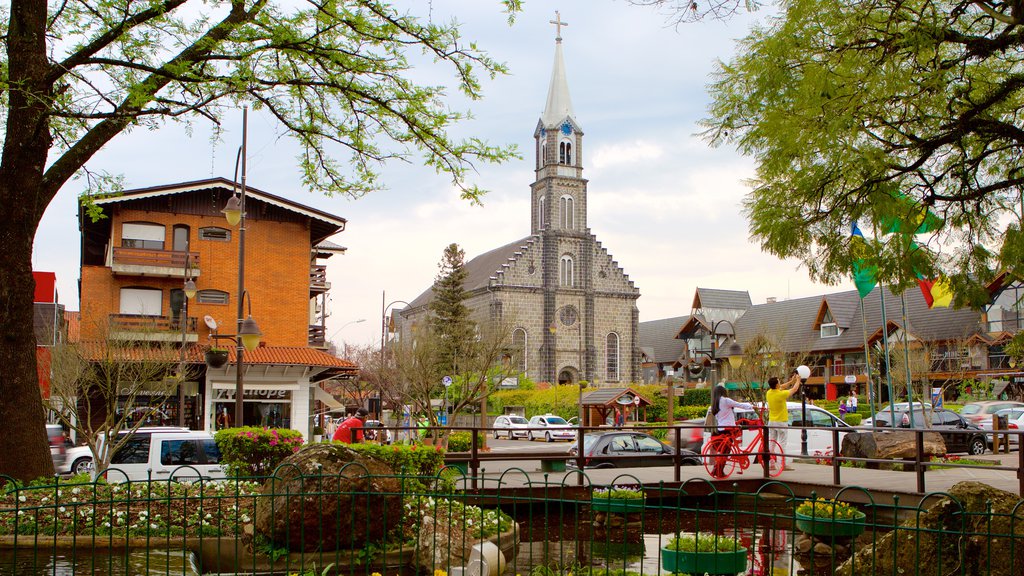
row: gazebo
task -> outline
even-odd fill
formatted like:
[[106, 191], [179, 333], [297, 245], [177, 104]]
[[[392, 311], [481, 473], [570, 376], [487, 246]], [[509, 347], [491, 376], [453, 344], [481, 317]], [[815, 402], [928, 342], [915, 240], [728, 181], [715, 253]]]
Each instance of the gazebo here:
[[583, 409], [583, 426], [603, 425], [610, 414], [615, 416], [614, 422], [618, 424], [626, 421], [630, 414], [636, 413], [641, 420], [646, 420], [646, 407], [652, 405], [651, 401], [631, 388], [601, 388], [588, 392], [582, 396], [581, 402]]

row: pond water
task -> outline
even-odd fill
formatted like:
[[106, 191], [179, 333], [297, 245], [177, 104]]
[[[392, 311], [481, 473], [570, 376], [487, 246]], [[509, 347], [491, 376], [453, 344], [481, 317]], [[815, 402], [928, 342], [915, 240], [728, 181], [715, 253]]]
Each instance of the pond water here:
[[[627, 542], [614, 542], [605, 540], [583, 541], [546, 541], [522, 542], [516, 558], [510, 561], [504, 575], [542, 574], [552, 576], [578, 572], [577, 567], [607, 568], [614, 571], [622, 570], [654, 575], [665, 573], [660, 564], [660, 550], [675, 534], [641, 534], [639, 541]], [[748, 549], [748, 575], [753, 576], [774, 576], [803, 574], [805, 570], [793, 553], [793, 539], [797, 533], [782, 529], [762, 529], [740, 528], [738, 534], [744, 547]]]
[[122, 551], [93, 551], [85, 549], [59, 550], [22, 548], [18, 550], [0, 550], [0, 576], [67, 576], [78, 575], [113, 576], [199, 576], [200, 572], [196, 558], [192, 553], [184, 550], [167, 550], [157, 549], [130, 551], [126, 554]]

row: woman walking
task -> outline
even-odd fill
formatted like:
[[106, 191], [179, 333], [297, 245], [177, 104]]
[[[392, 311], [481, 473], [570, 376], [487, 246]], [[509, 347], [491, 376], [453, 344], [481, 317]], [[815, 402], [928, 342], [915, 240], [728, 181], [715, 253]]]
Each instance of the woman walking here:
[[[732, 435], [741, 433], [736, 427], [736, 420], [735, 409], [753, 410], [753, 406], [749, 403], [735, 401], [728, 397], [727, 391], [724, 385], [720, 384], [714, 388], [712, 402], [710, 409], [716, 420], [717, 427], [713, 437], [723, 435], [734, 436]], [[724, 454], [715, 458], [715, 465], [712, 475], [718, 477], [722, 475], [724, 465], [728, 458], [727, 454], [732, 444], [731, 442], [724, 442], [720, 444], [725, 447]]]

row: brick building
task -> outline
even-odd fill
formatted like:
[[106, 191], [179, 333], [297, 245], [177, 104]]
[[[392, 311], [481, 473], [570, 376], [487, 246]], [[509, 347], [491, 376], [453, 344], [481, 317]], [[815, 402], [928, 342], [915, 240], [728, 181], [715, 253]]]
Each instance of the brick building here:
[[[211, 179], [135, 190], [95, 200], [106, 216], [95, 221], [83, 210], [78, 217], [82, 236], [80, 340], [85, 341], [117, 340], [185, 342], [187, 362], [198, 368], [198, 382], [186, 388], [199, 390], [185, 399], [185, 422], [193, 428], [212, 430], [215, 414], [224, 409], [234, 412], [236, 362], [233, 348], [227, 365], [214, 369], [203, 363], [203, 350], [213, 344], [212, 333], [233, 334], [236, 328], [239, 242], [237, 226], [229, 225], [220, 211], [237, 187], [227, 179]], [[250, 187], [246, 191], [245, 286], [251, 313], [263, 334], [259, 348], [245, 355], [243, 424], [289, 427], [308, 433], [316, 401], [334, 402], [317, 383], [354, 372], [355, 366], [323, 352], [326, 293], [330, 287], [326, 280], [324, 259], [345, 250], [325, 240], [344, 229], [346, 220]], [[183, 288], [186, 278], [193, 278], [198, 293], [186, 303]], [[164, 412], [177, 415], [177, 398], [160, 398]], [[218, 344], [231, 349], [229, 340]]]
[[[554, 65], [545, 109], [534, 130], [536, 179], [531, 185], [530, 235], [483, 254], [466, 263], [468, 302], [477, 319], [503, 317], [515, 326], [510, 347], [520, 370], [536, 381], [571, 383], [583, 380], [600, 385], [639, 381], [640, 375], [637, 332], [639, 291], [587, 225], [587, 181], [584, 177], [584, 133], [573, 112], [559, 36], [556, 40]], [[407, 332], [413, 322], [427, 314], [433, 291], [428, 289], [397, 315], [400, 332]]]

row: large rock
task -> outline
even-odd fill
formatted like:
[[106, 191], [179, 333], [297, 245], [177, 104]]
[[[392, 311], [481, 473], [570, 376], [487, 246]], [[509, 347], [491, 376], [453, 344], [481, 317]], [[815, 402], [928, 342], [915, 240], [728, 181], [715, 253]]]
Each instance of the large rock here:
[[403, 513], [401, 485], [390, 466], [379, 460], [354, 451], [342, 444], [313, 444], [285, 459], [278, 469], [276, 478], [267, 481], [257, 502], [254, 524], [254, 533], [292, 551], [356, 550], [368, 543], [381, 541], [387, 531], [399, 525]]
[[1024, 523], [1020, 519], [1021, 497], [976, 481], [955, 484], [946, 497], [928, 500], [933, 504], [921, 514], [914, 514], [897, 529], [878, 537], [874, 544], [860, 548], [855, 555], [837, 569], [834, 575], [845, 576], [911, 574], [925, 567], [928, 574], [945, 574], [999, 576], [1019, 576], [1024, 573]]
[[[845, 435], [842, 443], [841, 454], [846, 457], [889, 459], [914, 459], [917, 451], [915, 432], [894, 430], [881, 432], [853, 432]], [[947, 452], [944, 441], [938, 432], [924, 432], [923, 437], [924, 456], [926, 460], [933, 455], [943, 455]]]

